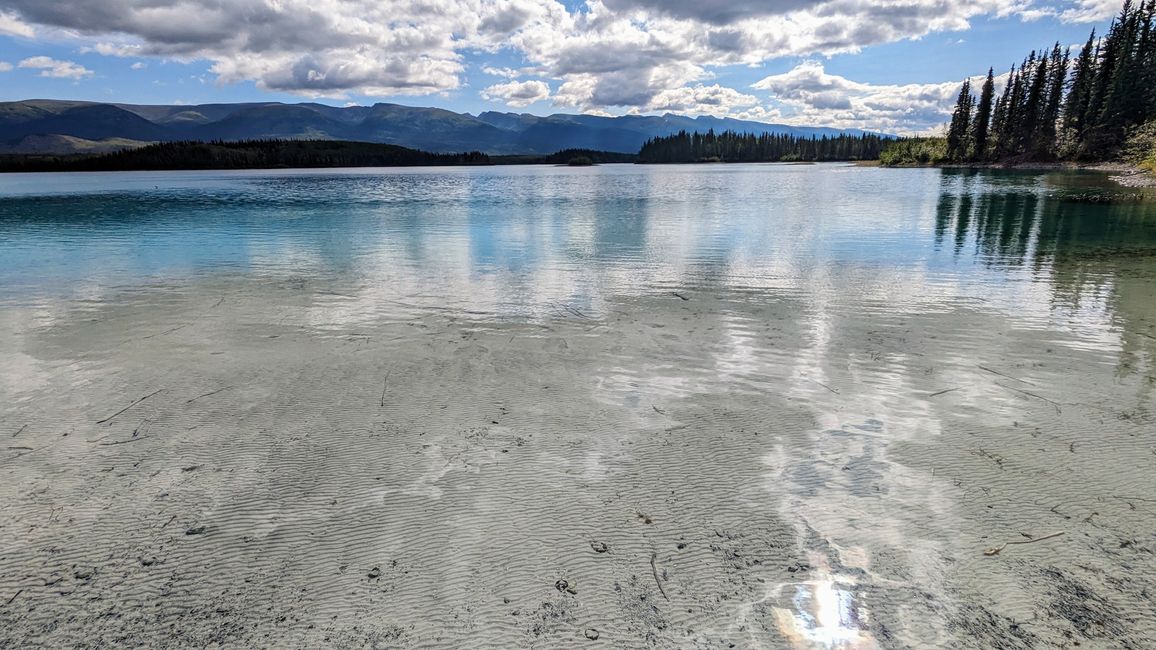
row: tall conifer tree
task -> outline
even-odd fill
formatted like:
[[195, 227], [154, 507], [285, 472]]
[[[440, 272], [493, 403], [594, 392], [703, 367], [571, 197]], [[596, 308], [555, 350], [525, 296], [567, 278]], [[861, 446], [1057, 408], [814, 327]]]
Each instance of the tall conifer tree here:
[[989, 134], [993, 109], [994, 83], [993, 69], [990, 68], [981, 90], [976, 110], [974, 126], [972, 130], [973, 136], [973, 158], [984, 161], [987, 157]]

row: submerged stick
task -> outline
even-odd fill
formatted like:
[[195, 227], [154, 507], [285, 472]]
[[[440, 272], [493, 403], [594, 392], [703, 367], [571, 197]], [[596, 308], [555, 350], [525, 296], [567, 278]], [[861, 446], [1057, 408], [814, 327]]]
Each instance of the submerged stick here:
[[1050, 404], [1056, 409], [1057, 413], [1062, 413], [1060, 404], [1054, 401], [1031, 392], [1000, 384], [997, 381], [996, 384], [1007, 389], [1041, 400]]
[[14, 594], [6, 601], [5, 606], [9, 605], [14, 602], [16, 598], [20, 596], [24, 590], [20, 589]]
[[184, 329], [190, 326], [192, 324], [185, 324], [165, 330], [165, 331], [142, 337], [137, 340], [146, 340], [158, 337], [174, 332]]
[[568, 305], [562, 305], [566, 310], [580, 318], [586, 319], [590, 318], [588, 316], [579, 310]]
[[991, 556], [997, 555], [1010, 545], [1023, 544], [1030, 544], [1055, 538], [1063, 535], [1066, 533], [1062, 531], [1042, 537], [1025, 540], [1012, 541], [1006, 542], [1000, 546], [987, 549], [984, 551], [984, 555]]
[[186, 401], [186, 404], [190, 404], [200, 399], [214, 395], [229, 389], [234, 388], [234, 386], [229, 386], [195, 397]]
[[12, 437], [14, 438], [20, 435], [24, 430], [28, 428], [29, 425], [25, 424], [25, 425], [15, 432]]
[[121, 410], [106, 418], [97, 421], [96, 424], [102, 424], [108, 422], [132, 408], [142, 402], [163, 391], [165, 389], [159, 389], [135, 401]]
[[1156, 503], [1156, 499], [1137, 497], [1122, 496], [1116, 495], [1110, 495], [1114, 498], [1127, 501], [1132, 500], [1147, 502]]
[[932, 393], [927, 396], [929, 399], [945, 394], [960, 390], [962, 388], [955, 388], [947, 389]]
[[388, 386], [388, 379], [392, 371], [387, 372], [383, 380], [383, 388], [380, 401], [380, 404], [383, 408], [385, 405], [385, 397]]
[[826, 389], [834, 394], [840, 394], [838, 390], [834, 389], [827, 385], [823, 383], [816, 380], [809, 380]]
[[1034, 386], [1032, 383], [997, 371], [982, 365], [977, 365], [978, 368], [985, 371], [1008, 379], [1022, 383]]
[[684, 301], [688, 301], [691, 300], [687, 297], [677, 292], [671, 292], [674, 296], [679, 298]]
[[652, 569], [652, 573], [655, 581], [664, 599], [669, 600], [660, 580], [656, 565], [656, 552], [652, 552], [650, 560], [650, 565]]
[[100, 446], [111, 446], [123, 444], [127, 444], [133, 442], [149, 438], [152, 436], [145, 435], [131, 438], [126, 440], [100, 443], [99, 442]]

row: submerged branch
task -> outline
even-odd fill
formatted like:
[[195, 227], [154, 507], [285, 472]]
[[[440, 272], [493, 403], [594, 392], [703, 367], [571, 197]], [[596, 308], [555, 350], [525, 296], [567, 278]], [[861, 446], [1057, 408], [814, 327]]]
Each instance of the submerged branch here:
[[121, 410], [106, 418], [97, 421], [96, 424], [102, 424], [110, 421], [137, 405], [163, 391], [165, 389], [159, 389], [135, 401]]

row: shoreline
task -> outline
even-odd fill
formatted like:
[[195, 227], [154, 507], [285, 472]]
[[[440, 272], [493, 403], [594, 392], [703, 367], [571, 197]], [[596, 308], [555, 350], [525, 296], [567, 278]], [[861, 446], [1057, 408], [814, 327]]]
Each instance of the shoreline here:
[[[865, 168], [906, 169], [926, 168], [980, 170], [1049, 171], [1090, 171], [1110, 174], [1109, 179], [1122, 187], [1135, 189], [1156, 188], [1156, 174], [1131, 163], [1117, 162], [1085, 163], [1060, 162], [942, 164], [912, 164], [884, 165], [878, 160], [833, 160], [829, 161], [767, 161], [756, 164], [802, 165], [815, 165], [821, 162], [842, 163]], [[684, 163], [606, 162], [589, 165], [571, 165], [564, 163], [536, 162], [518, 162], [500, 160], [486, 163], [397, 165], [362, 166], [314, 166], [226, 167], [198, 167], [155, 169], [111, 169], [105, 170], [83, 169], [26, 170], [0, 169], [0, 174], [84, 173], [131, 172], [198, 171], [228, 171], [313, 170], [391, 168], [446, 167], [532, 166], [539, 165], [562, 167], [595, 167], [604, 165], [623, 164], [641, 165], [734, 164], [721, 161], [716, 163], [698, 162]]]
[[1124, 187], [1133, 188], [1147, 188], [1156, 187], [1156, 174], [1131, 163], [1121, 162], [1080, 163], [1070, 162], [983, 163], [957, 164], [908, 164], [884, 166], [877, 161], [864, 161], [856, 166], [870, 167], [901, 168], [925, 168], [983, 170], [1046, 171], [1090, 171], [1108, 173], [1110, 180]]

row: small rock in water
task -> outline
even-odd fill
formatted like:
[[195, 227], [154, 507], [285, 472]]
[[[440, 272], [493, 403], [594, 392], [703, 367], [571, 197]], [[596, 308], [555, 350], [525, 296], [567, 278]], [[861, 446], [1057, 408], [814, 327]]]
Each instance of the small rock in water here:
[[185, 534], [190, 536], [194, 535], [198, 535], [202, 534], [206, 532], [206, 526], [199, 526], [197, 527], [190, 528], [185, 531]]
[[608, 553], [609, 549], [608, 545], [603, 542], [595, 541], [591, 543], [591, 548], [597, 553]]
[[585, 637], [590, 640], [597, 640], [601, 634], [595, 629], [587, 629], [584, 633]]
[[565, 579], [559, 579], [555, 584], [555, 588], [560, 592], [568, 593], [576, 595], [577, 591], [576, 583], [572, 583]]
[[381, 577], [382, 572], [379, 567], [373, 567], [367, 574], [369, 579], [377, 579]]

